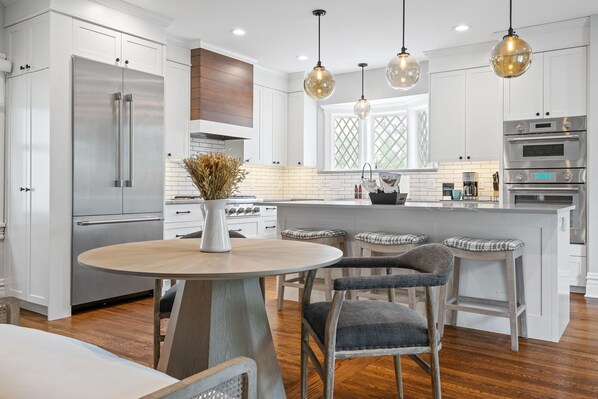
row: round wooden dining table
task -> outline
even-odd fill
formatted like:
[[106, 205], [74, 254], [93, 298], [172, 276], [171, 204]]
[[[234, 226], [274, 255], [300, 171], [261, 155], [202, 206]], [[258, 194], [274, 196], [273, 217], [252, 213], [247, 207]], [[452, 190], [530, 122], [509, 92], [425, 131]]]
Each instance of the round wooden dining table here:
[[78, 257], [79, 264], [98, 270], [143, 277], [182, 280], [176, 296], [159, 362], [158, 369], [175, 378], [182, 379], [237, 356], [248, 356], [257, 362], [258, 396], [263, 399], [286, 398], [285, 392], [258, 279], [264, 276], [302, 272], [334, 264], [342, 257], [342, 252], [336, 248], [318, 244], [287, 240], [243, 239], [231, 239], [232, 251], [227, 253], [212, 253], [200, 252], [200, 239], [137, 242], [100, 247], [83, 253]]

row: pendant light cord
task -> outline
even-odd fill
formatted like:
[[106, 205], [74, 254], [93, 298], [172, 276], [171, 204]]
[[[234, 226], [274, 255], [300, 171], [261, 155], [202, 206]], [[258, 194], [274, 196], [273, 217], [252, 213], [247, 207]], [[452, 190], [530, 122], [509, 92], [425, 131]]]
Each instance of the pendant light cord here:
[[406, 53], [405, 42], [405, 0], [403, 0], [403, 16], [402, 14], [403, 19], [402, 36], [402, 44], [401, 53]]
[[510, 19], [509, 25], [508, 36], [512, 36], [514, 35], [514, 31], [512, 27], [512, 0], [510, 0], [510, 10], [509, 21]]
[[362, 91], [361, 99], [364, 99], [364, 67], [362, 67], [362, 77], [361, 81]]
[[321, 67], [321, 61], [320, 48], [321, 44], [320, 37], [320, 23], [321, 15], [318, 15], [318, 59], [317, 66], [320, 67]]

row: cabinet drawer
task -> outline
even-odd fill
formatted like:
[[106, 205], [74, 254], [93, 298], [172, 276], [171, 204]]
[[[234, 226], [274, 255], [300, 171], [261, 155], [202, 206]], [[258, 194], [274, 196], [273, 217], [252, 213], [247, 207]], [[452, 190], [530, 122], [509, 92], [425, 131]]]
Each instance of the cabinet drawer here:
[[188, 222], [199, 221], [203, 221], [203, 216], [201, 210], [201, 204], [177, 204], [175, 205], [166, 205], [164, 213], [165, 224], [171, 223]]
[[276, 216], [277, 214], [277, 207], [275, 206], [270, 206], [266, 205], [264, 206], [260, 206], [260, 212], [263, 217], [270, 216]]
[[245, 221], [236, 219], [232, 224], [230, 220], [228, 222], [228, 227], [229, 231], [235, 231], [243, 235], [248, 238], [254, 238], [258, 237], [258, 220], [254, 219]]
[[278, 234], [278, 223], [277, 219], [273, 218], [272, 219], [262, 220], [260, 228], [260, 238], [264, 238], [273, 239], [277, 238]]
[[165, 225], [164, 232], [164, 239], [176, 239], [181, 237], [187, 234], [203, 230], [203, 224], [198, 224], [196, 225], [192, 225], [180, 226], [172, 227], [172, 225]]

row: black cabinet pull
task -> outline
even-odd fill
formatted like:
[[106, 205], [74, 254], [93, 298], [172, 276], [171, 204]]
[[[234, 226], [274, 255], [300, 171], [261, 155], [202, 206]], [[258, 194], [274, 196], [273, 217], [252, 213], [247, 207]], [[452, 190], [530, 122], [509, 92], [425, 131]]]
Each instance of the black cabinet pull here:
[[245, 161], [247, 164], [250, 160], [251, 159], [245, 159]]
[[189, 214], [192, 212], [190, 211], [176, 211], [177, 216], [179, 214]]
[[538, 112], [537, 111], [536, 116], [540, 116], [540, 113]]
[[24, 187], [20, 187], [20, 190], [18, 191], [22, 191], [20, 192], [25, 191], [25, 188]]
[[178, 234], [174, 236], [176, 237], [174, 238], [178, 238], [186, 236], [182, 234]]
[[125, 64], [128, 65], [129, 63], [129, 61], [127, 60], [125, 60]]
[[118, 62], [120, 62], [120, 58], [118, 56], [115, 61]]
[[229, 231], [240, 232], [243, 230], [241, 229], [232, 229]]
[[32, 67], [30, 65], [26, 64], [25, 67], [26, 69], [30, 69]]
[[265, 210], [276, 210], [276, 207], [266, 207]]
[[459, 159], [462, 160], [464, 158], [461, 156], [459, 156]]
[[275, 228], [278, 226], [267, 226], [264, 228], [268, 229]]
[[21, 66], [18, 68], [22, 71], [25, 70], [25, 67]]
[[546, 112], [546, 116], [549, 116], [550, 114], [550, 112]]
[[467, 156], [468, 161], [470, 158], [470, 156]]

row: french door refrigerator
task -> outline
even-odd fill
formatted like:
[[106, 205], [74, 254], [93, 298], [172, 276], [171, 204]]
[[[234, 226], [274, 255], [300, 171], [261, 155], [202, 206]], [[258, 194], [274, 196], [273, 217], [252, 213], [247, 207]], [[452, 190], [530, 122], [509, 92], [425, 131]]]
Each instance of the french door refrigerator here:
[[100, 303], [151, 291], [154, 285], [153, 280], [99, 271], [80, 266], [77, 262], [78, 255], [87, 250], [112, 244], [163, 239], [164, 170], [163, 153], [164, 124], [163, 119], [163, 78], [145, 73], [100, 63], [73, 56], [73, 190], [72, 279], [71, 304], [74, 309], [91, 304]]

